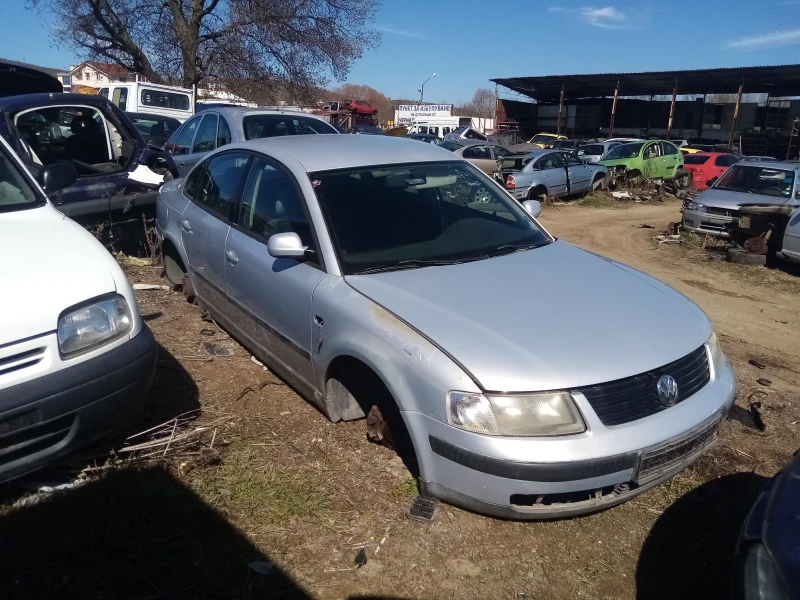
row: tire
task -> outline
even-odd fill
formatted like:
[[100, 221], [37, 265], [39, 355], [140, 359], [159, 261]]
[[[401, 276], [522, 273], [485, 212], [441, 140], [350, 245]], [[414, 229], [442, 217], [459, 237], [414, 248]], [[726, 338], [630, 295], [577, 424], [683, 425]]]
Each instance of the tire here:
[[762, 254], [750, 254], [739, 248], [728, 248], [726, 252], [726, 260], [732, 263], [756, 266], [765, 266], [767, 257]]
[[604, 184], [605, 176], [600, 176], [596, 177], [592, 184], [591, 189], [593, 191], [604, 188]]
[[176, 259], [172, 252], [169, 252], [164, 255], [163, 261], [165, 274], [170, 283], [176, 286], [183, 285], [183, 280], [186, 273], [183, 267], [178, 259]]

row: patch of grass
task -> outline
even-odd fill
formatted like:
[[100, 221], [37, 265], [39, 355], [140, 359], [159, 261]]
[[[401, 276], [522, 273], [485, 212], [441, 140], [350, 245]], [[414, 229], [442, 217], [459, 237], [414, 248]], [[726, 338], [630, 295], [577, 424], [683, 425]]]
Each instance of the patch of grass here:
[[412, 477], [406, 477], [404, 480], [396, 484], [394, 492], [397, 497], [403, 499], [416, 497], [419, 493], [418, 481]]
[[619, 208], [623, 205], [609, 194], [603, 193], [591, 193], [586, 197], [577, 201], [575, 205], [593, 208]]
[[197, 492], [206, 500], [212, 504], [245, 519], [257, 517], [260, 522], [281, 522], [293, 517], [307, 517], [322, 514], [329, 508], [330, 496], [326, 489], [297, 475], [292, 475], [271, 466], [263, 465], [248, 453], [227, 459], [221, 467], [205, 472], [206, 476], [197, 482]]

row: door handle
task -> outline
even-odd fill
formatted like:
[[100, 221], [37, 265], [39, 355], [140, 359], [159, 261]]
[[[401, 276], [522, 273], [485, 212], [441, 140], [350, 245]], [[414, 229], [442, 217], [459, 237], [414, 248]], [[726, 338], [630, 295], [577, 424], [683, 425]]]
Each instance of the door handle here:
[[185, 219], [181, 221], [181, 226], [182, 230], [188, 233], [192, 233], [191, 225], [189, 221]]
[[225, 254], [228, 261], [232, 264], [237, 264], [239, 260], [237, 255], [234, 250], [227, 250]]

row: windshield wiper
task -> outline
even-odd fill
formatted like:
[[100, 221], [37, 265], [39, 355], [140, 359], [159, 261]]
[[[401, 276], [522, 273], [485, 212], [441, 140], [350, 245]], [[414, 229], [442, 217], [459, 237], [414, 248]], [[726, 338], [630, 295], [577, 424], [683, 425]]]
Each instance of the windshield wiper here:
[[460, 259], [444, 260], [433, 260], [409, 259], [396, 262], [373, 266], [358, 272], [357, 274], [369, 274], [387, 272], [434, 266], [445, 266], [459, 264], [466, 261]]
[[482, 254], [482, 256], [489, 258], [490, 257], [495, 257], [536, 248], [549, 244], [550, 240], [547, 241], [523, 244], [505, 244], [492, 249]]

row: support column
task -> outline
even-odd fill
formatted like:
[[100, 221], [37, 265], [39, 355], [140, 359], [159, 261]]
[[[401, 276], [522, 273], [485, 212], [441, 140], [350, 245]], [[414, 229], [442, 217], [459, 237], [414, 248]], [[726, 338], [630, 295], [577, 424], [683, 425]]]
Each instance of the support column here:
[[557, 127], [557, 135], [561, 135], [562, 118], [564, 102], [564, 87], [562, 84], [562, 89], [560, 95], [560, 99], [558, 116]]
[[[739, 87], [735, 109], [728, 145], [732, 148], [734, 143], [741, 103], [743, 92], [743, 87], [744, 79], [742, 83]], [[741, 148], [739, 150], [741, 153]]]
[[666, 139], [670, 141], [674, 120], [675, 111], [676, 105], [676, 101], [678, 88], [678, 84], [677, 80], [676, 80], [673, 92], [670, 110]]
[[619, 82], [618, 80], [614, 93], [611, 115], [609, 131], [609, 138], [613, 138], [615, 119], [619, 88]]

